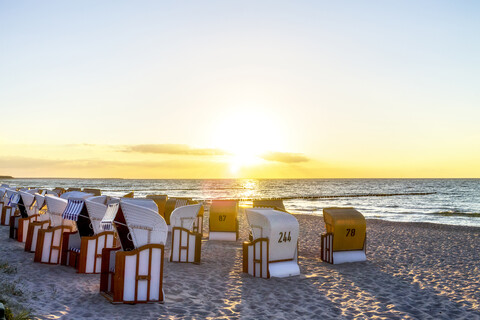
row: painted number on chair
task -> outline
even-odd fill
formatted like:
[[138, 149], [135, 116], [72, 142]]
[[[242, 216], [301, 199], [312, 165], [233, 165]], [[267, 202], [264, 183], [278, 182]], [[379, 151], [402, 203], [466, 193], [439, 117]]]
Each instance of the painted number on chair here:
[[289, 231], [287, 237], [287, 232], [279, 232], [279, 238], [278, 243], [286, 242], [290, 242], [291, 240], [291, 232]]
[[219, 221], [223, 222], [226, 221], [226, 215], [219, 215]]
[[345, 229], [347, 230], [346, 237], [350, 237], [348, 236], [354, 237], [355, 235], [355, 228], [351, 229]]

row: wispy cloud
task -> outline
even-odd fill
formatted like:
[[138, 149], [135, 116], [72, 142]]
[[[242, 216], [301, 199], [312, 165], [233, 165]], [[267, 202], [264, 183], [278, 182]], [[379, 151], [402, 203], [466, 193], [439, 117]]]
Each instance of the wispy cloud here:
[[269, 152], [260, 156], [262, 159], [270, 161], [286, 163], [298, 163], [307, 162], [311, 160], [303, 154], [296, 153], [274, 152]]
[[122, 151], [126, 152], [143, 153], [163, 154], [180, 155], [207, 156], [228, 155], [229, 153], [225, 151], [220, 149], [210, 148], [193, 148], [187, 145], [179, 144], [142, 144], [140, 145], [133, 145], [125, 146]]
[[180, 169], [194, 167], [203, 162], [186, 160], [145, 161], [128, 161], [112, 160], [90, 159], [62, 160], [46, 159], [19, 157], [0, 157], [0, 170], [17, 169], [30, 169], [53, 168], [86, 169], [84, 168], [101, 168], [124, 167], [171, 168]]

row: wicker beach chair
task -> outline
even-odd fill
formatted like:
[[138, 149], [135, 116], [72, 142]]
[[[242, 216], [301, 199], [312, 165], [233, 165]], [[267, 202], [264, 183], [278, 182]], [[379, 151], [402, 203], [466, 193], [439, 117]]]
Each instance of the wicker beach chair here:
[[168, 233], [168, 228], [164, 219], [158, 213], [158, 207], [152, 199], [123, 199], [118, 203], [109, 204], [105, 215], [102, 221], [102, 229], [109, 231], [115, 228], [122, 248], [104, 249], [102, 255], [102, 269], [100, 285], [100, 292], [113, 303], [132, 303], [163, 302], [164, 298], [163, 287], [163, 274], [164, 248]]
[[5, 187], [0, 187], [0, 215], [3, 210], [4, 203], [5, 199], [6, 189]]
[[62, 215], [63, 219], [74, 221], [78, 232], [65, 232], [63, 238], [61, 264], [65, 265], [69, 265], [77, 269], [77, 273], [100, 273], [101, 269], [101, 253], [104, 248], [114, 248], [114, 243], [115, 235], [113, 231], [103, 231], [100, 227], [100, 223], [106, 211], [108, 202], [113, 201], [119, 201], [119, 199], [111, 199], [105, 196], [96, 196], [85, 199], [81, 198], [69, 198], [67, 206]]
[[99, 196], [101, 195], [101, 191], [100, 189], [90, 188], [83, 188], [83, 192], [85, 193], [89, 193], [94, 195], [92, 196]]
[[38, 189], [30, 189], [26, 191], [19, 191], [21, 198], [17, 205], [19, 210], [20, 215], [13, 216], [10, 228], [16, 229], [10, 232], [10, 233], [15, 235], [15, 239], [16, 239], [20, 242], [26, 242], [28, 228], [30, 223], [37, 221], [39, 217], [38, 211], [35, 205], [35, 193], [37, 193]]
[[238, 231], [239, 227], [238, 220], [238, 200], [213, 200], [210, 206], [209, 225], [209, 240], [237, 241], [238, 237]]
[[202, 204], [193, 225], [192, 231], [200, 234], [201, 234], [203, 238], [204, 213], [204, 208], [203, 203], [202, 201], [190, 200], [187, 203], [187, 205]]
[[35, 200], [34, 205], [35, 205], [38, 216], [35, 221], [30, 222], [28, 226], [26, 238], [25, 243], [25, 251], [30, 252], [35, 252], [38, 236], [38, 231], [41, 229], [47, 229], [50, 225], [50, 221], [46, 203], [45, 198], [46, 194], [57, 196], [55, 192], [48, 190], [44, 190], [40, 193], [34, 193]]
[[5, 190], [4, 199], [4, 204], [2, 208], [1, 216], [0, 221], [1, 219], [1, 225], [3, 225], [10, 226], [10, 222], [11, 218], [15, 213], [17, 210], [17, 204], [20, 199], [20, 196], [17, 191], [13, 189], [8, 188]]
[[253, 241], [243, 243], [243, 271], [255, 277], [267, 278], [274, 277], [285, 277], [299, 275], [300, 271], [297, 259], [298, 254], [297, 249], [299, 233], [299, 225], [297, 219], [292, 215], [285, 212], [269, 208], [254, 208], [245, 210], [247, 219], [252, 231]]
[[166, 195], [147, 195], [146, 198], [149, 199], [153, 200], [157, 205], [158, 209], [158, 213], [163, 217], [165, 218], [165, 208], [168, 198], [168, 196]]
[[172, 244], [170, 260], [172, 262], [189, 262], [199, 264], [201, 256], [201, 242], [202, 234], [194, 231], [194, 225], [197, 220], [198, 215], [203, 206], [201, 204], [195, 204], [191, 205], [183, 206], [174, 210], [170, 216], [170, 220], [172, 228], [171, 232], [172, 236]]
[[189, 201], [192, 201], [192, 198], [184, 197], [172, 197], [168, 198], [165, 205], [164, 218], [168, 226], [169, 233], [171, 231], [170, 218], [171, 214], [176, 208], [190, 204], [189, 203]]
[[0, 186], [0, 219], [1, 225], [4, 225], [3, 221], [4, 219], [3, 214], [2, 214], [4, 206], [8, 204], [8, 201], [9, 199], [6, 192], [7, 187], [2, 186], [1, 188]]
[[253, 208], [272, 208], [276, 210], [281, 211], [287, 212], [283, 203], [283, 199], [260, 199], [258, 200], [253, 200]]
[[67, 206], [69, 198], [81, 198], [85, 199], [93, 195], [77, 191], [71, 191], [63, 194], [59, 197], [47, 194], [45, 199], [50, 220], [50, 227], [46, 229], [42, 229], [38, 231], [38, 234], [34, 261], [37, 262], [51, 264], [58, 264], [60, 261], [62, 251], [63, 239], [64, 232], [76, 232], [76, 225], [73, 221], [64, 219], [62, 215]]
[[357, 262], [366, 261], [366, 222], [364, 216], [353, 208], [350, 207], [346, 208], [323, 208], [323, 215], [326, 227], [326, 234], [321, 234], [321, 259], [326, 262], [333, 264], [337, 264], [349, 262]]

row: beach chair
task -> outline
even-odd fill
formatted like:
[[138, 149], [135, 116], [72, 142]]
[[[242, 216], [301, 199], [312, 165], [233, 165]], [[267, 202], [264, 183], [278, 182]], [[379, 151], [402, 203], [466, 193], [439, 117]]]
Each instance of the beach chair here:
[[353, 208], [323, 208], [323, 215], [326, 227], [326, 234], [321, 234], [321, 259], [326, 262], [333, 264], [337, 264], [349, 262], [355, 262], [366, 261], [366, 222], [364, 216], [359, 212]]
[[134, 198], [134, 191], [130, 192], [126, 194], [123, 196], [121, 197], [124, 198]]
[[27, 214], [23, 202], [22, 198], [19, 191], [15, 191], [10, 200], [8, 204], [10, 205], [6, 206], [7, 211], [10, 207], [9, 226], [9, 238], [13, 239], [18, 240], [18, 223], [20, 217], [27, 217]]
[[283, 203], [283, 199], [261, 199], [257, 200], [253, 200], [253, 208], [272, 208], [281, 211], [287, 212]]
[[171, 231], [170, 218], [171, 213], [177, 208], [183, 206], [188, 205], [188, 202], [193, 200], [191, 198], [183, 197], [172, 197], [168, 198], [165, 205], [164, 218], [168, 226], [169, 233]]
[[66, 190], [64, 188], [60, 187], [55, 187], [53, 190], [53, 191], [57, 196], [61, 196], [62, 194], [66, 192]]
[[246, 209], [246, 217], [252, 231], [253, 240], [248, 242], [243, 242], [243, 272], [247, 273], [255, 277], [265, 278], [276, 277], [285, 277], [299, 275], [300, 271], [298, 264], [298, 256], [297, 249], [299, 233], [299, 225], [297, 219], [292, 215], [288, 213], [269, 208], [254, 208], [250, 209]]
[[239, 227], [238, 220], [238, 200], [213, 200], [210, 206], [209, 225], [209, 240], [237, 241], [238, 237], [238, 231]]
[[90, 188], [83, 188], [83, 192], [86, 193], [92, 194], [94, 196], [99, 196], [101, 195], [101, 191], [100, 189]]
[[201, 256], [201, 244], [202, 234], [194, 231], [194, 225], [198, 215], [202, 208], [202, 204], [193, 204], [191, 205], [183, 206], [178, 208], [173, 211], [170, 217], [171, 227], [172, 243], [170, 261], [173, 262], [182, 262], [199, 264]]
[[42, 229], [47, 229], [50, 225], [50, 221], [46, 203], [45, 199], [45, 195], [50, 194], [56, 196], [58, 195], [54, 192], [49, 190], [45, 190], [41, 193], [34, 193], [35, 200], [34, 204], [38, 213], [37, 221], [30, 222], [28, 226], [24, 250], [28, 252], [35, 252], [38, 236], [38, 231]]
[[[3, 216], [2, 213], [5, 202], [9, 202], [8, 201], [6, 194], [6, 187], [2, 186], [1, 188], [0, 186], [0, 216], [4, 217]], [[1, 223], [2, 225], [4, 224], [2, 223]]]
[[38, 189], [30, 189], [26, 191], [19, 191], [21, 198], [17, 205], [19, 210], [20, 215], [12, 217], [11, 228], [17, 229], [10, 233], [15, 234], [15, 238], [20, 242], [26, 243], [26, 241], [29, 224], [37, 220], [39, 216], [37, 209], [35, 205], [35, 193], [37, 193]]
[[4, 198], [4, 204], [2, 208], [1, 217], [1, 224], [3, 225], [10, 226], [10, 220], [17, 210], [17, 202], [19, 201], [20, 197], [20, 196], [16, 190], [11, 189], [7, 188], [5, 191]]
[[[101, 273], [101, 260], [103, 248], [114, 248], [114, 243], [115, 235], [113, 231], [103, 231], [100, 227], [100, 223], [106, 211], [108, 201], [116, 201], [104, 196], [95, 196], [87, 199], [79, 198], [69, 198], [67, 206], [62, 215], [64, 219], [74, 221], [78, 232], [65, 232], [63, 238], [61, 264], [74, 267], [78, 273]], [[117, 203], [120, 200], [116, 199]]]
[[73, 221], [64, 219], [62, 215], [66, 208], [70, 197], [84, 199], [92, 196], [93, 195], [75, 191], [67, 192], [58, 197], [47, 194], [45, 198], [50, 221], [50, 227], [46, 229], [42, 229], [38, 231], [37, 241], [35, 253], [34, 262], [37, 262], [49, 264], [59, 264], [62, 252], [63, 236], [65, 232], [72, 232], [76, 231], [76, 226]]
[[194, 222], [192, 230], [193, 232], [201, 234], [203, 238], [203, 233], [204, 209], [203, 202], [194, 200], [189, 200], [186, 205], [202, 204], [202, 205], [200, 209]]
[[163, 286], [164, 248], [168, 233], [168, 227], [162, 216], [158, 214], [158, 208], [153, 200], [121, 199], [119, 203], [109, 204], [105, 215], [102, 221], [102, 228], [107, 231], [115, 229], [120, 241], [121, 248], [103, 249], [102, 258], [102, 270], [100, 284], [100, 291], [111, 303], [131, 303], [164, 302]]
[[157, 205], [158, 209], [158, 213], [163, 217], [165, 218], [165, 208], [168, 198], [168, 196], [166, 195], [147, 195], [146, 198], [149, 199], [153, 200]]

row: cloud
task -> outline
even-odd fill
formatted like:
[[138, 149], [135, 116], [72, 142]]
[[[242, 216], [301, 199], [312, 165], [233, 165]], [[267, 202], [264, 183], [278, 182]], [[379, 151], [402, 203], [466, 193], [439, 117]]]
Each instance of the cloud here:
[[180, 169], [188, 168], [211, 163], [209, 160], [195, 160], [181, 159], [157, 161], [143, 161], [139, 160], [131, 161], [94, 159], [96, 158], [86, 159], [66, 159], [62, 160], [18, 157], [0, 157], [0, 170], [17, 169], [52, 168], [66, 168], [73, 169], [96, 168], [127, 167], [169, 168]]
[[187, 145], [179, 144], [142, 144], [140, 145], [130, 145], [125, 147], [122, 151], [126, 152], [145, 153], [163, 154], [180, 155], [207, 156], [228, 155], [229, 153], [225, 151], [220, 149], [208, 148], [192, 148]]
[[294, 153], [276, 152], [275, 152], [269, 152], [260, 156], [262, 159], [270, 161], [286, 163], [298, 163], [307, 162], [311, 160], [303, 154]]

